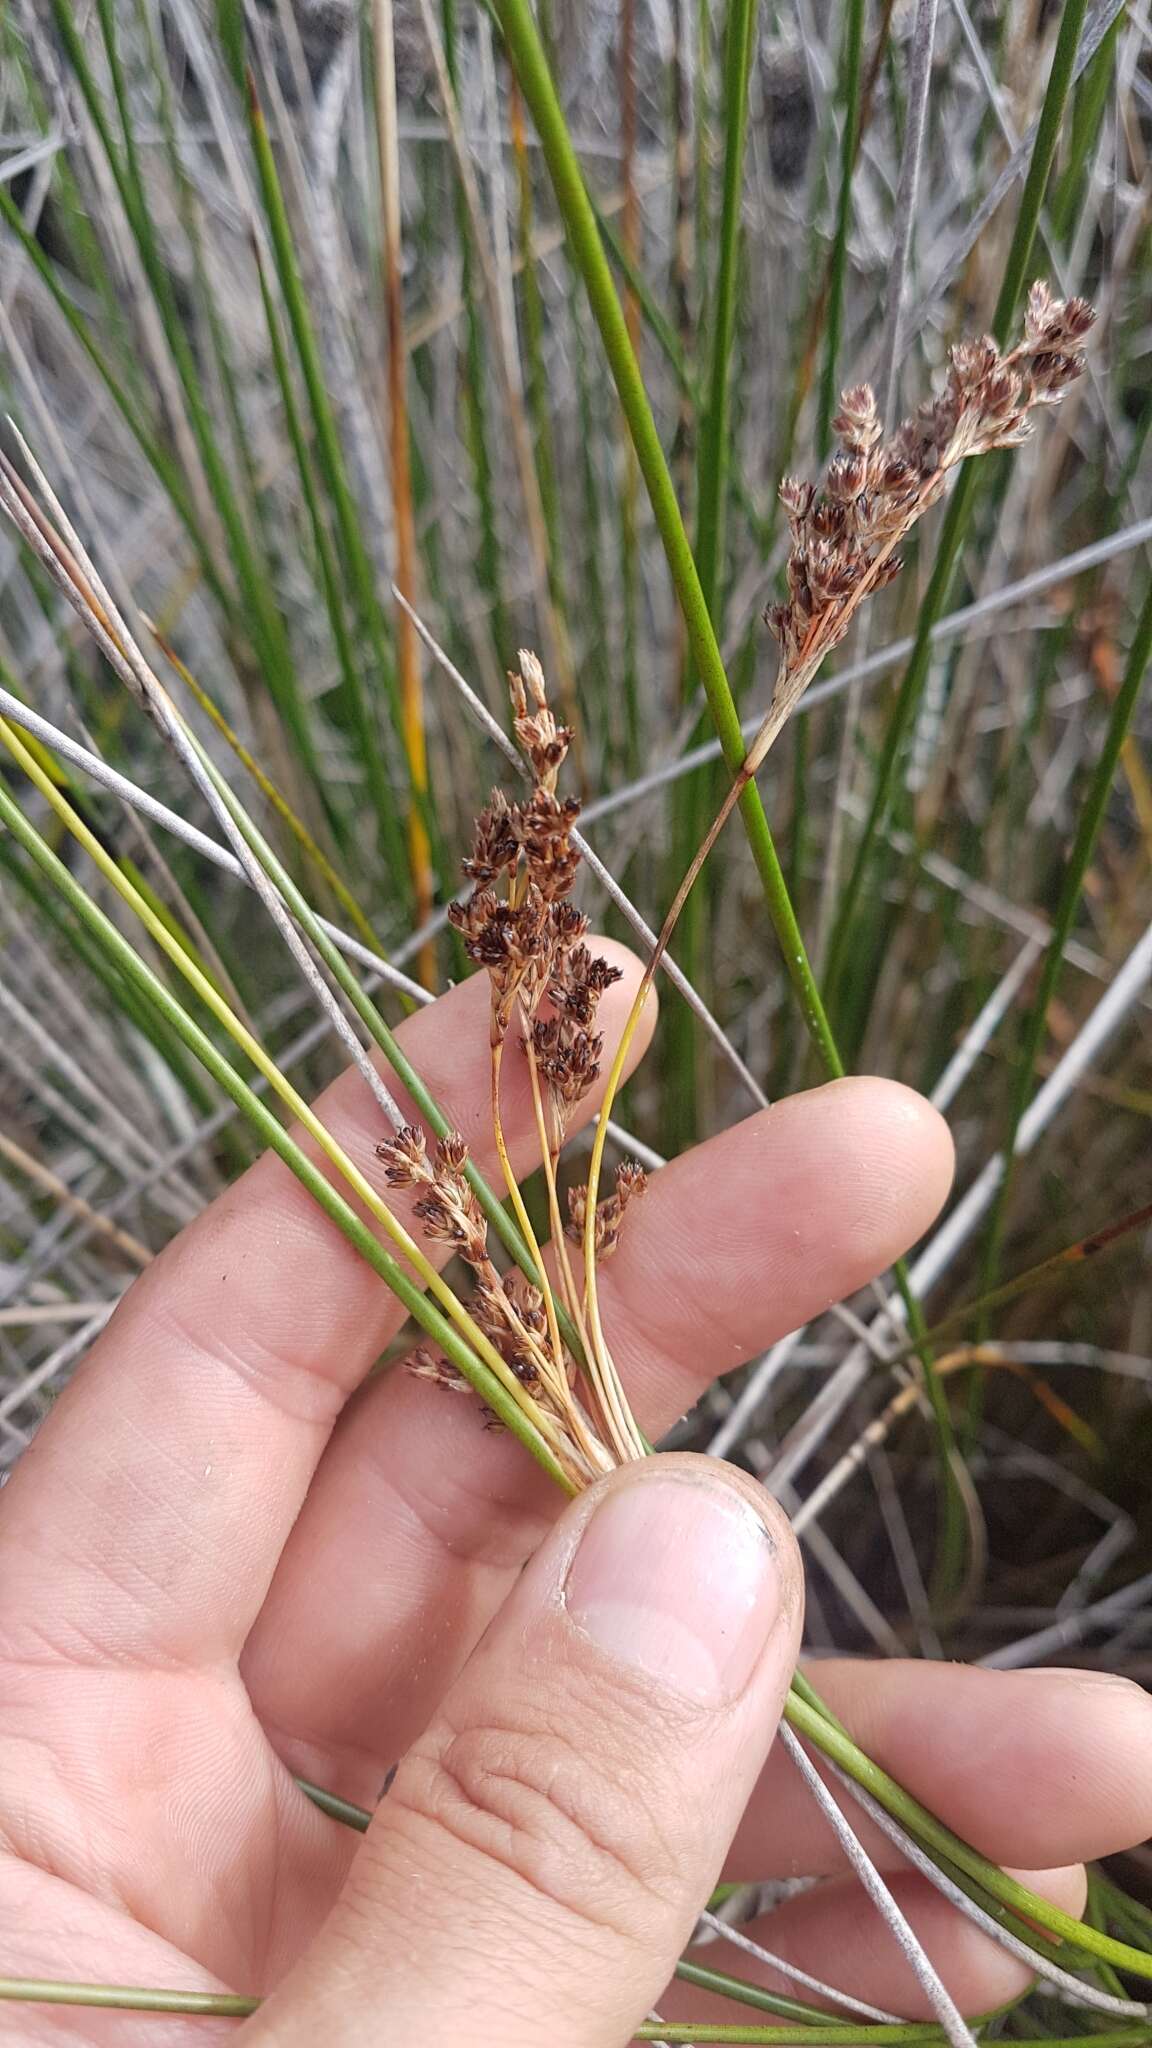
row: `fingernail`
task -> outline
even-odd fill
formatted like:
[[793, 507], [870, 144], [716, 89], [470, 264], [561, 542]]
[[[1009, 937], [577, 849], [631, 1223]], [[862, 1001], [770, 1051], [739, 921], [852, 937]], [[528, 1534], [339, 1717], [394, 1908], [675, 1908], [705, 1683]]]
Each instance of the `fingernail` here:
[[665, 1475], [634, 1480], [610, 1493], [594, 1512], [582, 1536], [568, 1574], [564, 1597], [570, 1618], [604, 1653], [685, 1698], [713, 1708], [739, 1698], [751, 1677], [781, 1611], [780, 1577], [774, 1546], [763, 1522], [725, 1483]]

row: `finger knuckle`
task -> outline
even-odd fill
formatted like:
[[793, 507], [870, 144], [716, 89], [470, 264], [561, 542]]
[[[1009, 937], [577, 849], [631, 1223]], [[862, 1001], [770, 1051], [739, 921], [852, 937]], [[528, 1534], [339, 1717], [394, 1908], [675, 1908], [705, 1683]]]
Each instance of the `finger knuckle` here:
[[674, 1900], [676, 1861], [641, 1771], [614, 1758], [611, 1766], [556, 1725], [528, 1728], [490, 1721], [446, 1731], [409, 1761], [393, 1788], [457, 1856], [462, 1852], [527, 1892], [576, 1921], [640, 1939]]

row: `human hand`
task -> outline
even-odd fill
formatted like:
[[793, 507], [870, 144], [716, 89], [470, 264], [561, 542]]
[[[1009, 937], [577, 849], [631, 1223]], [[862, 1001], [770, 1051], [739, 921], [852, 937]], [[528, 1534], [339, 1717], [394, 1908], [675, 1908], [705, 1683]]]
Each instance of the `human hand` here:
[[[826, 1880], [773, 1914], [772, 1949], [878, 2005], [919, 2014], [923, 1999], [772, 1736], [799, 1640], [800, 1572], [786, 1522], [759, 1488], [730, 1469], [682, 1457], [626, 1469], [566, 1509], [512, 1439], [484, 1431], [476, 1407], [402, 1373], [365, 1377], [401, 1321], [392, 1298], [277, 1160], [266, 1158], [175, 1242], [135, 1286], [0, 1496], [0, 1922], [11, 1973], [271, 1995], [251, 2022], [0, 2008], [0, 2041], [116, 2044], [360, 2042], [621, 2048], [652, 2004], [668, 2017], [739, 2014], [665, 1983], [716, 1878], [807, 1874]], [[606, 1323], [643, 1427], [661, 1431], [709, 1382], [882, 1269], [932, 1221], [951, 1172], [945, 1127], [919, 1098], [884, 1082], [850, 1081], [778, 1104], [657, 1175], [600, 1285]], [[1152, 1706], [1134, 1687], [1070, 1674], [996, 1674], [916, 1663], [821, 1665], [820, 1690], [873, 1756], [986, 1854], [1036, 1873], [1029, 1882], [1074, 1912], [1084, 1899], [1079, 1860], [1126, 1846], [1152, 1826]], [[487, 1171], [487, 988], [472, 981], [402, 1029], [409, 1052]], [[958, 2001], [978, 2011], [1021, 1989], [1020, 1968], [960, 1919], [880, 1841], [865, 1837]], [[370, 1177], [380, 1118], [355, 1074], [327, 1094], [321, 1113]], [[364, 1842], [314, 1808], [291, 1772], [369, 1806], [396, 1760], [400, 1769]], [[534, 1137], [524, 1076], [509, 1058], [506, 1124], [527, 1167]], [[600, 1012], [610, 1044], [636, 985], [634, 967]]]

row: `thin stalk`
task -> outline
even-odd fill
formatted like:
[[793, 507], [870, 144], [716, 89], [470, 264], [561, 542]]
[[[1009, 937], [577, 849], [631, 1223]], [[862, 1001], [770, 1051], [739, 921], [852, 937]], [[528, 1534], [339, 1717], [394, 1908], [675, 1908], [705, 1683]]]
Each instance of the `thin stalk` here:
[[525, 352], [525, 397], [532, 424], [541, 505], [549, 544], [548, 573], [553, 602], [562, 614], [564, 609], [560, 555], [562, 550], [556, 464], [548, 407], [548, 384], [544, 356], [544, 308], [534, 243], [534, 210], [531, 160], [525, 131], [523, 102], [513, 77], [509, 82], [508, 112], [510, 137], [516, 173], [518, 246]]
[[[160, 917], [155, 913], [27, 751], [13, 727], [0, 718], [0, 739], [64, 824], [205, 1005], [278, 1096], [390, 1238], [438, 1304], [444, 1316], [453, 1323], [493, 1377], [517, 1405], [531, 1401], [494, 1346], [464, 1308], [434, 1265], [309, 1105], [279, 1069], [258, 1039], [246, 1028]], [[551, 1418], [538, 1409], [532, 1419], [537, 1433], [561, 1457], [563, 1444]]]
[[[577, 267], [582, 275], [643, 476], [690, 643], [730, 774], [737, 776], [746, 756], [739, 718], [667, 464], [596, 221], [528, 0], [491, 0], [525, 98], [533, 114]], [[787, 971], [801, 1001], [804, 1017], [830, 1074], [844, 1072], [805, 950], [759, 793], [750, 781], [739, 794], [740, 808]]]
[[[392, 0], [373, 0], [373, 70], [382, 211], [388, 412], [396, 554], [395, 579], [400, 591], [415, 604], [416, 553], [407, 393], [407, 368], [401, 264], [400, 180]], [[431, 914], [434, 893], [429, 840], [421, 811], [428, 795], [428, 767], [419, 643], [407, 611], [398, 604], [395, 617], [403, 737], [415, 800], [408, 819], [408, 837], [417, 923], [423, 925]], [[418, 954], [419, 977], [430, 990], [436, 986], [435, 944], [429, 939]]]
[[600, 1115], [592, 1146], [586, 1190], [584, 1234], [584, 1307], [594, 1350], [602, 1353], [604, 1342], [599, 1308], [596, 1249], [596, 1218], [599, 1188], [611, 1108], [622, 1081], [627, 1058], [657, 971], [684, 904], [688, 899], [706, 860], [738, 800], [747, 771], [742, 769], [735, 779], [716, 818], [697, 851], [669, 909], [643, 973], [607, 1077]]
[[[968, 462], [955, 485], [943, 519], [928, 586], [918, 615], [915, 640], [886, 731], [869, 811], [840, 900], [829, 946], [825, 988], [830, 1005], [835, 1003], [844, 968], [847, 942], [854, 928], [859, 900], [878, 836], [887, 822], [896, 790], [905, 742], [914, 720], [929, 670], [933, 629], [944, 611], [979, 486], [980, 464]], [[1007, 341], [1025, 280], [1071, 84], [1087, 0], [1066, 0], [1020, 206], [990, 329], [1001, 346]]]
[[973, 1850], [861, 1752], [832, 1720], [791, 1690], [784, 1709], [791, 1726], [833, 1760], [938, 1859], [976, 1879], [992, 1897], [1072, 1946], [1075, 1951], [1092, 1955], [1147, 1980], [1152, 1980], [1152, 1955], [1093, 1930], [1033, 1892]]
[[[459, 177], [453, 182], [454, 212], [461, 270], [460, 285], [466, 326], [465, 371], [460, 381], [465, 418], [465, 440], [470, 454], [480, 530], [476, 559], [478, 581], [486, 595], [490, 612], [492, 646], [498, 665], [514, 643], [507, 620], [502, 589], [500, 542], [497, 527], [492, 463], [486, 401], [487, 386], [481, 326], [473, 277], [474, 257], [467, 204]], [[460, 94], [457, 0], [441, 0], [446, 71], [454, 94]]]
[[171, 2013], [207, 2017], [246, 2018], [257, 2010], [260, 1999], [238, 1995], [26, 1978], [0, 1977], [0, 2001], [92, 2008]]
[[731, 372], [736, 329], [740, 247], [740, 232], [750, 77], [757, 18], [757, 0], [731, 0], [726, 29], [724, 97], [725, 117], [725, 149], [713, 335], [706, 404], [699, 442], [696, 564], [702, 591], [715, 627], [719, 630], [718, 596], [722, 573], [726, 494], [730, 460]]
[[297, 1775], [294, 1781], [310, 1800], [325, 1814], [357, 1832], [366, 1833], [374, 1815], [369, 1810], [358, 1806]]
[[[641, 301], [634, 282], [640, 271], [641, 221], [636, 187], [637, 105], [636, 47], [636, 0], [619, 0], [619, 130], [623, 195], [620, 243], [625, 256], [628, 281], [624, 301], [625, 319], [633, 352], [639, 361], [641, 349]], [[625, 715], [626, 759], [638, 763], [640, 757], [637, 659], [640, 585], [639, 578], [638, 511], [639, 473], [634, 445], [625, 437], [624, 474], [619, 495], [620, 539], [620, 593], [622, 613], [622, 665], [621, 688]]]
[[542, 1292], [554, 1369], [558, 1372], [562, 1370], [562, 1348], [555, 1301], [540, 1247], [509, 1156], [504, 1133], [500, 1103], [502, 1062], [505, 1039], [502, 1034], [491, 1043], [490, 1062], [491, 1115], [494, 1141], [510, 1201], [534, 1264], [533, 1279]]
[[[769, 1991], [754, 1983], [682, 1958], [673, 1972], [677, 1979], [694, 1987], [794, 2022], [821, 2025], [828, 2023], [826, 2010]], [[718, 1894], [735, 1892], [740, 1886], [719, 1886], [710, 1903], [714, 1910], [721, 1901]], [[937, 2030], [931, 2029], [932, 2038], [938, 2038]]]
[[1091, 184], [1085, 174], [1099, 132], [1112, 82], [1117, 43], [1126, 18], [1121, 11], [1109, 28], [1077, 85], [1066, 163], [1056, 183], [1048, 212], [1051, 231], [1057, 239], [1067, 242]]
[[[527, 1415], [519, 1394], [512, 1394], [423, 1290], [411, 1278], [326, 1175], [302, 1150], [274, 1115], [91, 898], [31, 824], [7, 789], [0, 783], [0, 819], [98, 943], [106, 956], [182, 1041], [245, 1117], [263, 1143], [277, 1154], [409, 1312], [475, 1386], [476, 1391], [568, 1494], [578, 1489], [558, 1457]], [[0, 720], [0, 738], [10, 745], [9, 731]]]
[[834, 238], [829, 260], [824, 320], [824, 353], [818, 407], [816, 438], [818, 456], [822, 461], [828, 452], [832, 418], [837, 400], [849, 230], [851, 219], [851, 189], [861, 130], [862, 102], [862, 66], [866, 0], [849, 0], [844, 28], [842, 67], [843, 121], [840, 177]]
[[[725, 518], [730, 460], [731, 371], [736, 331], [740, 232], [750, 75], [757, 16], [757, 0], [730, 0], [725, 30], [724, 109], [725, 146], [712, 345], [706, 404], [698, 441], [696, 563], [703, 598], [717, 636], [722, 632], [721, 594]], [[676, 1011], [669, 1054], [673, 1076], [678, 1071], [690, 1085], [671, 1088], [672, 1144], [676, 1149], [690, 1138], [697, 1063], [696, 1042], [690, 1015]], [[677, 794], [673, 840], [675, 871], [681, 875], [706, 829], [712, 786], [711, 775], [686, 780]], [[704, 978], [704, 899], [701, 894], [686, 903], [682, 942], [685, 972], [697, 987]], [[682, 679], [682, 700], [688, 702], [698, 694], [695, 664], [688, 663]]]
[[[295, 839], [306, 859], [312, 864], [348, 917], [350, 924], [367, 945], [375, 948], [378, 944], [373, 928], [359, 903], [298, 814], [237, 733], [211, 697], [168, 642], [159, 626], [144, 613], [140, 615], [176, 674], [254, 782], [258, 790]], [[411, 1007], [413, 999], [405, 997], [405, 1002]]]
[[857, 2048], [879, 2048], [879, 2044], [944, 2043], [945, 2037], [940, 2028], [910, 2023], [906, 2026], [848, 2025], [843, 2024], [774, 2026], [704, 2022], [674, 2023], [652, 2021], [636, 2028], [632, 2040], [671, 2044], [721, 2043], [750, 2045], [765, 2044], [765, 2048]]
[[562, 1139], [555, 1127], [549, 1128], [536, 1053], [530, 1034], [525, 1035], [525, 1048], [547, 1195], [552, 1245], [560, 1268], [561, 1284], [568, 1313], [585, 1338], [581, 1299], [574, 1280], [560, 1205], [557, 1178]]

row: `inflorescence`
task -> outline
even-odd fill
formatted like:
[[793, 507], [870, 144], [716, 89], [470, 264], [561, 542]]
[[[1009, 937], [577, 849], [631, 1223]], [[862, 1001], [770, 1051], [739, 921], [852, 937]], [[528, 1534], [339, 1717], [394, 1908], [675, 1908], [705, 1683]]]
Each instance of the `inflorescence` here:
[[893, 580], [903, 566], [896, 549], [918, 519], [942, 498], [950, 471], [969, 457], [1016, 446], [1028, 437], [1035, 408], [1056, 404], [1085, 365], [1082, 344], [1096, 317], [1084, 299], [1055, 300], [1046, 284], [1037, 280], [1029, 291], [1023, 339], [1005, 354], [991, 337], [959, 343], [950, 352], [946, 386], [885, 440], [872, 387], [864, 383], [844, 391], [833, 425], [840, 444], [828, 467], [822, 492], [812, 483], [786, 477], [779, 491], [791, 528], [786, 600], [765, 610], [766, 621], [780, 645], [780, 665], [771, 721], [774, 735], [830, 650], [844, 639], [861, 600]]
[[[470, 1312], [530, 1396], [566, 1427], [579, 1465], [603, 1470], [622, 1454], [614, 1399], [605, 1400], [600, 1374], [581, 1340], [578, 1355], [562, 1335], [552, 1286], [559, 1285], [572, 1329], [583, 1337], [581, 1303], [558, 1222], [556, 1168], [573, 1109], [598, 1079], [604, 1043], [595, 1025], [600, 999], [621, 973], [588, 947], [588, 919], [571, 901], [582, 858], [571, 836], [580, 808], [578, 799], [558, 794], [557, 783], [573, 734], [557, 723], [549, 707], [542, 669], [536, 655], [522, 649], [519, 672], [509, 676], [514, 732], [531, 771], [533, 784], [523, 801], [512, 801], [497, 788], [475, 822], [471, 852], [462, 865], [473, 891], [448, 911], [467, 953], [489, 976], [493, 1130], [512, 1199], [539, 1263], [536, 1277], [499, 1272], [489, 1250], [487, 1221], [466, 1175], [467, 1147], [457, 1133], [440, 1140], [431, 1153], [422, 1132], [410, 1126], [378, 1149], [389, 1185], [419, 1190], [414, 1207], [425, 1237], [460, 1256], [476, 1278]], [[512, 1030], [528, 1060], [561, 1271], [551, 1278], [545, 1270], [507, 1159], [500, 1113], [500, 1075], [504, 1046]], [[596, 1239], [600, 1257], [616, 1249], [627, 1205], [645, 1186], [642, 1168], [627, 1162], [618, 1169], [616, 1189], [598, 1207]], [[468, 1385], [448, 1361], [423, 1347], [409, 1359], [413, 1369], [445, 1386]], [[583, 1217], [584, 1191], [569, 1194], [571, 1224]], [[575, 1392], [582, 1378], [591, 1416]]]

